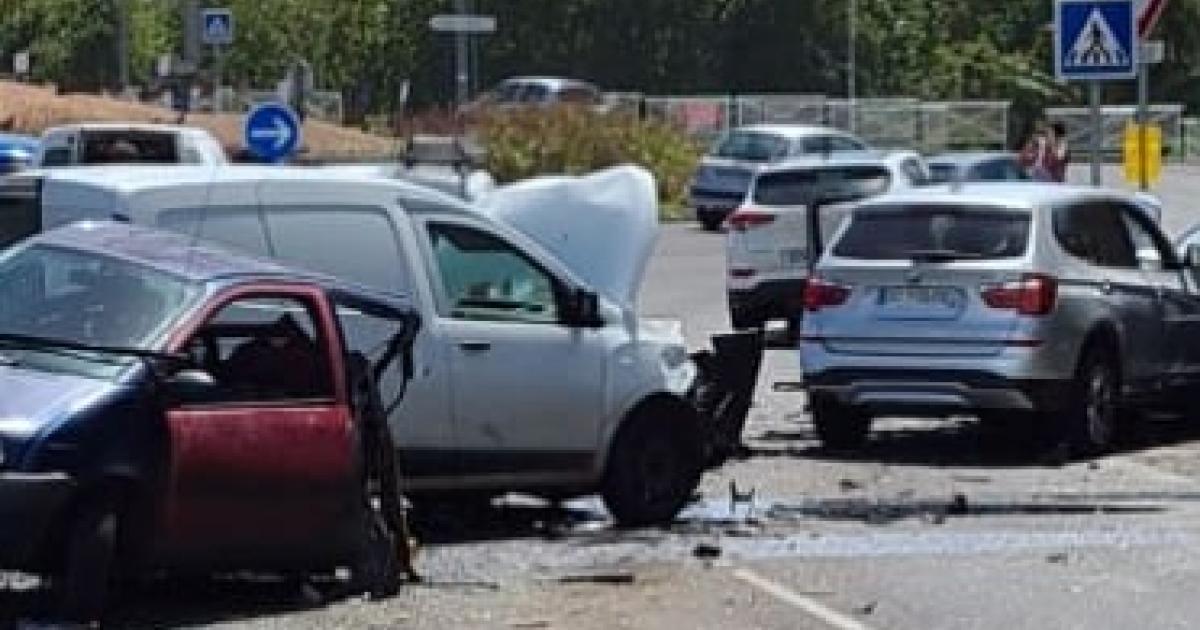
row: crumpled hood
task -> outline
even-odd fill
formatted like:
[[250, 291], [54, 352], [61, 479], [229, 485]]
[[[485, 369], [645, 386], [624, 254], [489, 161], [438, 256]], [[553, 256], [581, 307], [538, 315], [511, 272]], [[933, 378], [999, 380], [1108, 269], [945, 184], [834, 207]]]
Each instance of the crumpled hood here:
[[24, 369], [19, 367], [0, 367], [0, 434], [21, 438], [29, 437], [36, 433], [47, 423], [59, 420], [66, 414], [86, 405], [100, 395], [112, 389], [113, 385], [104, 381], [76, 376]]
[[534, 178], [497, 188], [483, 197], [478, 204], [483, 212], [516, 228], [553, 254], [595, 290], [622, 307], [635, 309], [638, 292], [659, 233], [657, 187], [651, 172], [636, 166], [619, 166], [584, 176], [558, 176]]

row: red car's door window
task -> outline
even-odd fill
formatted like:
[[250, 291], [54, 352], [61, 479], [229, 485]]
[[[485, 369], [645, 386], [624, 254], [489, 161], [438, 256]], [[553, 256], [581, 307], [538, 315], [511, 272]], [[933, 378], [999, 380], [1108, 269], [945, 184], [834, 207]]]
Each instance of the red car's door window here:
[[207, 375], [208, 386], [174, 403], [167, 415], [171, 444], [165, 520], [168, 552], [189, 557], [194, 554], [269, 555], [298, 550], [317, 553], [320, 544], [333, 543], [355, 505], [353, 427], [340, 376], [340, 358], [328, 348], [337, 333], [327, 309], [313, 294], [234, 297], [206, 318], [179, 348], [191, 357], [192, 369]]

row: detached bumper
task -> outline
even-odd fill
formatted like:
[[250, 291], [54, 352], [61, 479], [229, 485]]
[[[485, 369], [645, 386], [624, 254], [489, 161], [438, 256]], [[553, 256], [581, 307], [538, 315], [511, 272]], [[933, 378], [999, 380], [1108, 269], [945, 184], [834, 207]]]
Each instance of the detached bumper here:
[[803, 315], [803, 298], [806, 281], [802, 279], [787, 279], [762, 281], [750, 289], [728, 289], [728, 301], [730, 312], [737, 319], [743, 318], [754, 320], [791, 319]]
[[34, 558], [56, 518], [69, 501], [75, 482], [65, 473], [39, 473], [31, 474], [7, 472], [0, 472], [0, 568], [24, 569]]

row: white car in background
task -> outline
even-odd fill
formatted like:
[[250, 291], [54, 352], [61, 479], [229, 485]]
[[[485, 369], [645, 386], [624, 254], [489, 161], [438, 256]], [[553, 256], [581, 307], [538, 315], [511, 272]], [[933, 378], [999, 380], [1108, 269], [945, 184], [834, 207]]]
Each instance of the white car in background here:
[[[731, 323], [735, 329], [761, 328], [770, 320], [783, 319], [793, 325], [802, 312], [805, 281], [814, 258], [809, 252], [820, 251], [845, 218], [850, 203], [877, 195], [927, 184], [930, 171], [921, 156], [912, 151], [846, 153], [834, 156], [794, 159], [768, 166], [752, 177], [738, 209], [726, 219], [727, 287]], [[814, 220], [808, 209], [815, 210], [817, 231], [809, 230]]]
[[731, 130], [716, 142], [710, 152], [702, 160], [690, 184], [690, 203], [699, 222], [711, 232], [719, 229], [723, 221], [743, 200], [754, 174], [771, 164], [803, 156], [826, 155], [867, 150], [867, 144], [856, 136], [833, 128], [807, 125], [783, 124], [762, 124], [741, 127]]

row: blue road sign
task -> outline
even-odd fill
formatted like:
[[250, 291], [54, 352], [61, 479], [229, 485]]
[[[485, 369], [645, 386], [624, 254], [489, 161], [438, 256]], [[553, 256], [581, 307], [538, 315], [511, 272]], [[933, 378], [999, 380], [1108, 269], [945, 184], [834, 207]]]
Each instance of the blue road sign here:
[[1114, 80], [1133, 79], [1137, 76], [1139, 44], [1136, 34], [1136, 12], [1133, 0], [1058, 0], [1055, 9], [1055, 75], [1064, 80]]
[[231, 10], [224, 8], [212, 8], [202, 10], [202, 40], [204, 44], [214, 46], [223, 45], [227, 46], [233, 44], [234, 34], [234, 22]]
[[257, 156], [265, 160], [278, 161], [294, 153], [301, 143], [301, 125], [297, 116], [292, 109], [281, 103], [270, 102], [258, 105], [250, 111], [245, 120], [244, 129], [244, 141], [247, 148]]

